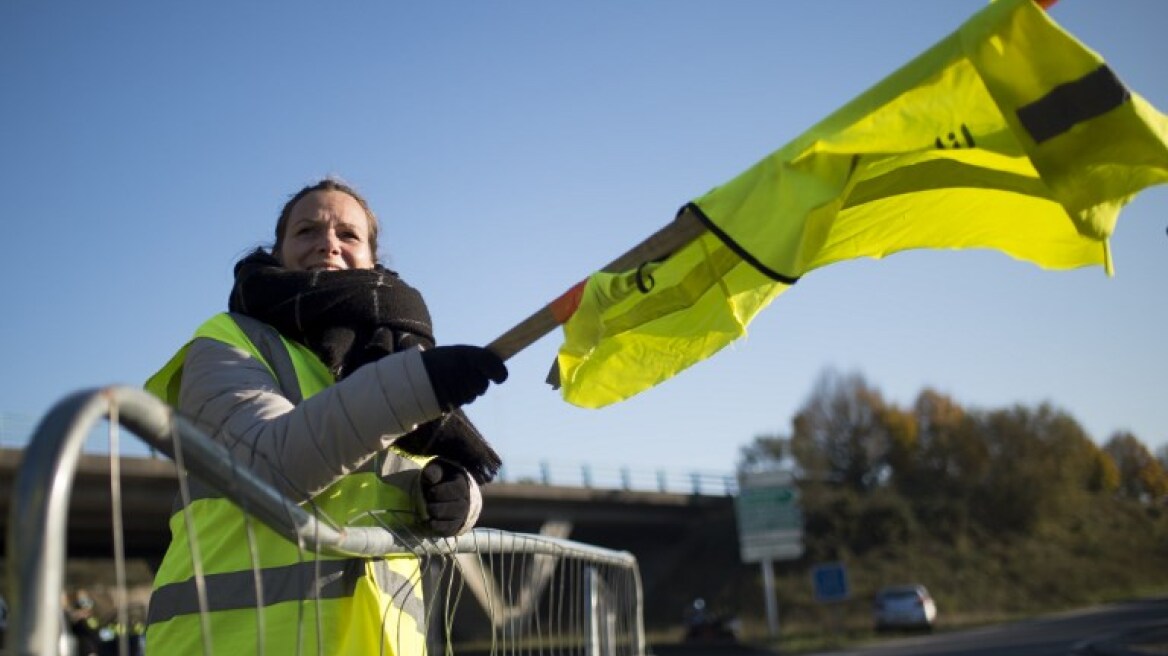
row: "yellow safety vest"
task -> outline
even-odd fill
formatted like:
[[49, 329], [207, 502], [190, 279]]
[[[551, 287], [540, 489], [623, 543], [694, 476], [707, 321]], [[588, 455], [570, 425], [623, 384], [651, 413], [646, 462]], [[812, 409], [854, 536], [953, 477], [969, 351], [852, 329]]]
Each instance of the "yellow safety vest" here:
[[[420, 568], [416, 556], [405, 555], [374, 559], [330, 557], [301, 549], [213, 491], [201, 489], [186, 509], [178, 508], [169, 521], [173, 538], [155, 579], [148, 618], [147, 647], [154, 654], [203, 654], [203, 640], [192, 551], [197, 536], [197, 554], [203, 568], [209, 612], [211, 654], [284, 654], [385, 654], [417, 656], [425, 653], [425, 621]], [[417, 514], [409, 488], [396, 486], [380, 477], [373, 461], [366, 469], [346, 476], [302, 505], [317, 516], [350, 525], [367, 526], [410, 523]], [[287, 393], [288, 359], [298, 386], [289, 396], [307, 398], [335, 382], [318, 357], [303, 345], [279, 337], [286, 352], [263, 354], [248, 335], [258, 328], [275, 330], [247, 317], [219, 313], [197, 329], [194, 338], [207, 337], [246, 350], [270, 369]], [[172, 405], [176, 405], [186, 345], [146, 384], [147, 389]], [[420, 464], [428, 459], [397, 453]]]

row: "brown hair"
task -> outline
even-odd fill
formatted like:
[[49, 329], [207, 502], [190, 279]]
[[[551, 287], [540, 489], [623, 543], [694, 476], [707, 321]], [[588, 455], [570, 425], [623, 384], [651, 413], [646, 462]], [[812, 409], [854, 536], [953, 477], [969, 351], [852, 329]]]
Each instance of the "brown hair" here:
[[282, 246], [285, 232], [291, 211], [295, 204], [309, 194], [318, 191], [336, 191], [344, 193], [356, 200], [363, 210], [368, 220], [368, 231], [369, 245], [374, 263], [378, 263], [378, 244], [379, 224], [378, 220], [365, 199], [354, 189], [348, 185], [334, 178], [325, 178], [301, 189], [292, 196], [282, 208], [275, 229], [275, 242], [272, 248], [272, 255], [279, 260], [279, 252]]

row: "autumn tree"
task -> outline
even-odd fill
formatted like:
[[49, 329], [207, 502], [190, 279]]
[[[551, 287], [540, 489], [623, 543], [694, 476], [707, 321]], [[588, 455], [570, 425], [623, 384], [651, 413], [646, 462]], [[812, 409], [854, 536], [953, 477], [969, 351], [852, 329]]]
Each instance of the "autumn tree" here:
[[989, 462], [988, 448], [978, 431], [978, 426], [964, 408], [951, 398], [935, 390], [926, 388], [918, 396], [911, 411], [916, 437], [909, 452], [897, 458], [894, 479], [899, 490], [907, 496], [915, 498], [963, 498], [982, 480]]
[[1079, 424], [1070, 415], [1047, 404], [1034, 408], [1020, 406], [986, 413], [979, 420], [981, 434], [986, 444], [989, 461], [972, 500], [979, 520], [989, 528], [1011, 531], [1025, 531], [1031, 529], [1044, 517], [1056, 516], [1090, 489], [1097, 476], [1097, 448]]
[[1093, 462], [1087, 480], [1088, 489], [1093, 492], [1109, 494], [1117, 492], [1121, 483], [1119, 470], [1113, 458], [1103, 449], [1097, 447], [1092, 455]]
[[1119, 493], [1125, 497], [1146, 501], [1161, 498], [1168, 494], [1168, 476], [1162, 463], [1130, 432], [1117, 432], [1105, 443], [1104, 450], [1114, 460], [1119, 476]]
[[743, 471], [774, 469], [790, 457], [790, 437], [775, 435], [757, 435], [752, 443], [741, 448], [738, 469]]
[[886, 406], [879, 391], [872, 387], [857, 373], [842, 375], [832, 370], [826, 370], [817, 380], [812, 393], [793, 420], [792, 455], [807, 476], [844, 485], [856, 491], [871, 490], [887, 478], [889, 472], [888, 457], [891, 446], [890, 434], [882, 420], [886, 413]]

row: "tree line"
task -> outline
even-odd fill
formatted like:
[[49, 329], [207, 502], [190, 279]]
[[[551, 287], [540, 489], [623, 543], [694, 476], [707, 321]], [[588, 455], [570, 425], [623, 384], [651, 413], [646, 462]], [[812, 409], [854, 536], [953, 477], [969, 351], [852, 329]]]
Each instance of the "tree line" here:
[[[891, 499], [882, 518], [879, 512], [860, 525], [850, 524], [854, 540], [882, 542], [892, 540], [909, 525], [924, 525], [944, 538], [981, 528], [1000, 534], [1031, 532], [1044, 518], [1056, 518], [1090, 497], [1122, 498], [1154, 507], [1168, 501], [1168, 446], [1156, 455], [1130, 431], [1116, 431], [1099, 446], [1069, 413], [1049, 404], [988, 409], [965, 408], [954, 398], [930, 388], [923, 389], [909, 408], [890, 402], [860, 374], [827, 370], [819, 376], [808, 398], [793, 419], [790, 435], [760, 436], [741, 450], [740, 468], [751, 469], [793, 465], [798, 470], [805, 496], [844, 490], [850, 497]], [[810, 525], [805, 528], [813, 534], [832, 529]]]

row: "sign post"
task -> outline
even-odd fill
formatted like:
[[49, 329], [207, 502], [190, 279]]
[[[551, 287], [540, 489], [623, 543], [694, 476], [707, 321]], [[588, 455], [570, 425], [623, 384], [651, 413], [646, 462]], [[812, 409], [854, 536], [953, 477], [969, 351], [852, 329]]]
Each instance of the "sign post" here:
[[739, 491], [735, 501], [735, 509], [738, 526], [741, 560], [746, 563], [759, 561], [762, 570], [768, 626], [771, 637], [777, 636], [779, 631], [777, 603], [775, 599], [773, 561], [796, 559], [803, 555], [803, 520], [798, 500], [800, 495], [791, 471], [739, 472]]

